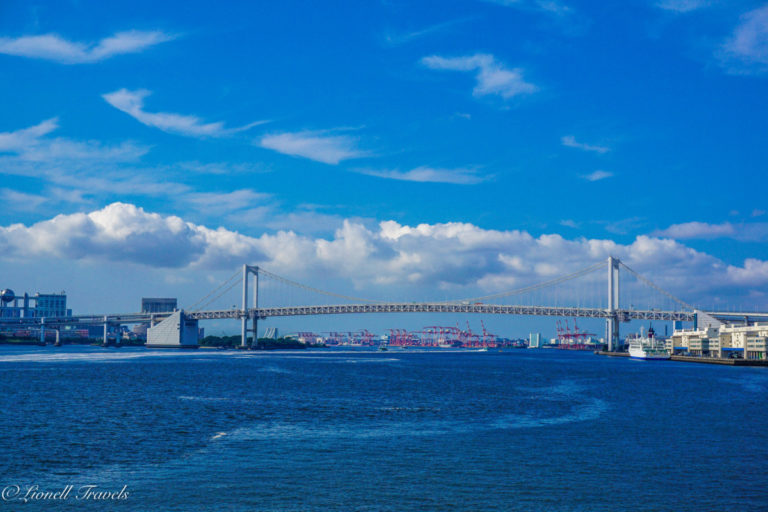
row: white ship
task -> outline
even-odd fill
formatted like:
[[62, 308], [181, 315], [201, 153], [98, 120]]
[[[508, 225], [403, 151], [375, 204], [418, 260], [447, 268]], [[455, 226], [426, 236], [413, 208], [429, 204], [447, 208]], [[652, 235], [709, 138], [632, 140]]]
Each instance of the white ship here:
[[664, 341], [656, 338], [652, 326], [648, 332], [648, 337], [645, 336], [642, 328], [639, 336], [631, 340], [629, 346], [629, 354], [631, 358], [647, 360], [667, 360], [671, 358], [666, 348]]

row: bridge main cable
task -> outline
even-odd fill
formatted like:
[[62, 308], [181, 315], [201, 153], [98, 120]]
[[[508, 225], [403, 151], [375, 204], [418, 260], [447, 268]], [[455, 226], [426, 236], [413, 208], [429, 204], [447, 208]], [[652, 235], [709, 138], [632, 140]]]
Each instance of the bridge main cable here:
[[258, 272], [260, 274], [265, 275], [283, 283], [309, 291], [320, 294], [352, 301], [371, 303], [386, 303], [386, 301], [367, 299], [340, 294], [319, 289], [309, 286], [290, 280], [259, 267]]
[[458, 300], [445, 301], [442, 303], [450, 304], [466, 302], [481, 302], [514, 295], [518, 295], [562, 283], [588, 274], [596, 271], [606, 266], [608, 264], [603, 261], [575, 272], [541, 283], [509, 291], [478, 297], [469, 298]]

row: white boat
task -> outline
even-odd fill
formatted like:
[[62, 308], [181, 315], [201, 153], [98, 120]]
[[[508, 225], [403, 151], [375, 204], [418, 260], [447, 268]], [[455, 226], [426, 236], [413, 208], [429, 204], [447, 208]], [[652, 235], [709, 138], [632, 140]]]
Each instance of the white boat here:
[[646, 360], [669, 360], [670, 356], [666, 348], [664, 341], [656, 338], [652, 327], [648, 330], [648, 336], [645, 336], [641, 327], [641, 332], [639, 336], [630, 340], [629, 349], [629, 354], [631, 358]]

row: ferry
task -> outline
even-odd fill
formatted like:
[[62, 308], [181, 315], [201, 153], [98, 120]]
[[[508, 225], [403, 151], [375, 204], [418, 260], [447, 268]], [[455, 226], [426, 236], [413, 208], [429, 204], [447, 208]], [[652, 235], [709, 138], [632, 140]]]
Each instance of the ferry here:
[[670, 355], [666, 349], [664, 341], [655, 338], [655, 333], [652, 327], [648, 331], [648, 337], [645, 336], [641, 327], [640, 336], [630, 340], [629, 348], [629, 354], [631, 358], [646, 360], [666, 360], [670, 359]]

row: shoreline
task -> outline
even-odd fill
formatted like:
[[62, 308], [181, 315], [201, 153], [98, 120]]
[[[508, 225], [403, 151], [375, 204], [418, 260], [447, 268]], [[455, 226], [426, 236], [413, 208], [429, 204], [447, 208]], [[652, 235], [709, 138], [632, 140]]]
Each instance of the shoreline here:
[[[768, 367], [768, 360], [742, 359], [731, 359], [706, 357], [688, 356], [674, 355], [670, 357], [670, 361], [686, 362], [704, 364], [711, 364], [731, 366], [756, 367]], [[628, 353], [624, 352], [617, 352], [595, 351], [594, 354], [611, 357], [630, 357]]]

